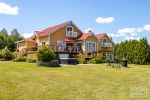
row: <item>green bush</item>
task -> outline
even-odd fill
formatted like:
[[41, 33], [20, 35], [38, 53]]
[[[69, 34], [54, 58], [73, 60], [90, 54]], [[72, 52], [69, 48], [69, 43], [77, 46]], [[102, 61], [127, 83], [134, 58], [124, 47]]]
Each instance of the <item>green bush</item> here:
[[53, 50], [47, 47], [43, 47], [42, 49], [38, 50], [37, 54], [37, 58], [39, 61], [48, 62], [49, 62], [56, 59], [56, 56]]
[[89, 63], [87, 64], [95, 64], [106, 63], [108, 61], [104, 58], [103, 58], [97, 56], [97, 57], [93, 58], [87, 62]]
[[25, 62], [27, 58], [25, 57], [27, 56], [17, 56], [14, 60], [14, 61], [19, 62]]
[[8, 60], [12, 59], [12, 52], [9, 52], [11, 51], [7, 48], [9, 47], [6, 47], [0, 51], [0, 58], [3, 58], [4, 60]]
[[77, 55], [77, 60], [79, 64], [84, 64], [86, 60], [85, 59], [83, 55], [82, 54], [78, 54], [80, 55]]

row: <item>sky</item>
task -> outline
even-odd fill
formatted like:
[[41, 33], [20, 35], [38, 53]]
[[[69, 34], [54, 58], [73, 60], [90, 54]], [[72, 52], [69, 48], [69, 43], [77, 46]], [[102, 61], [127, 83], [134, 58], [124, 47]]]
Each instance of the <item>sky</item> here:
[[150, 42], [150, 0], [0, 0], [0, 29], [5, 28], [7, 29], [9, 33], [13, 28], [17, 28], [20, 34], [21, 34], [27, 38], [28, 37], [32, 35], [34, 31], [39, 30], [53, 26], [58, 24], [64, 22], [72, 20], [83, 32], [86, 32], [87, 30], [91, 30], [96, 34], [102, 33], [106, 33], [114, 39], [112, 40], [116, 43], [120, 43], [119, 42], [131, 39], [137, 39], [137, 40], [143, 37], [147, 37]]

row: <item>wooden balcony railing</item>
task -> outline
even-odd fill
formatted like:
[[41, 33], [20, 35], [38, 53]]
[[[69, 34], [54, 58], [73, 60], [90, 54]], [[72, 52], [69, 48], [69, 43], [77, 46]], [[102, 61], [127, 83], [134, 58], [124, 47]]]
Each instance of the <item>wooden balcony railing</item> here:
[[22, 50], [26, 53], [28, 53], [36, 51], [44, 47], [46, 47], [50, 48], [54, 50], [54, 52], [71, 52], [69, 53], [74, 52], [74, 53], [77, 52], [82, 52], [82, 47], [78, 46], [56, 46], [52, 45], [48, 45], [46, 46], [41, 46], [29, 48], [25, 48]]

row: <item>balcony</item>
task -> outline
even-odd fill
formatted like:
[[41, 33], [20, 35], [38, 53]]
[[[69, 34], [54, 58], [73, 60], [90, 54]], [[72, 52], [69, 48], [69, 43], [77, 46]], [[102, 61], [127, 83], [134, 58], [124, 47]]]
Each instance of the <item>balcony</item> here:
[[[82, 52], [82, 47], [80, 46], [57, 46], [53, 45], [49, 45], [45, 47], [47, 47], [53, 49], [54, 52], [60, 52], [73, 53]], [[46, 46], [37, 46], [39, 47], [25, 48], [20, 51], [23, 51], [25, 53], [30, 53], [35, 52], [39, 49], [44, 47]]]
[[112, 43], [102, 43], [102, 47], [112, 47]]
[[67, 37], [73, 38], [77, 38], [77, 32], [68, 31], [66, 34]]

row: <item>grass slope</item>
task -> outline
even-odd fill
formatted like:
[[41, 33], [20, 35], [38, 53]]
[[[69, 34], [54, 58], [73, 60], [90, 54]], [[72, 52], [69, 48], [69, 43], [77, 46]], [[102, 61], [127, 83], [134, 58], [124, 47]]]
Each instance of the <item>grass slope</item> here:
[[[106, 67], [106, 64], [94, 65], [85, 65], [67, 66], [51, 68], [52, 67], [38, 67], [34, 64], [23, 62], [0, 62], [0, 100], [56, 100], [150, 100], [150, 65], [129, 65], [130, 68], [120, 68], [122, 69], [114, 68], [110, 68]], [[143, 95], [140, 94], [143, 93]]]

